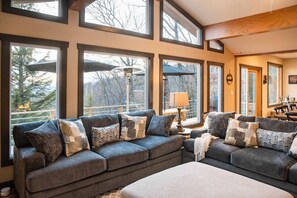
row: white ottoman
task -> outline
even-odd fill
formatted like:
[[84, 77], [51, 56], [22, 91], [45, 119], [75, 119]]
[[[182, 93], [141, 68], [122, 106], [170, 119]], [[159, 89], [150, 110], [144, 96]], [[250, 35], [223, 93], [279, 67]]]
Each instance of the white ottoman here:
[[163, 171], [152, 175], [137, 181], [123, 188], [121, 192], [121, 198], [197, 198], [272, 198], [293, 198], [292, 195], [285, 191], [277, 188], [257, 181], [231, 172], [208, 165], [197, 162], [191, 162], [186, 164], [180, 165]]

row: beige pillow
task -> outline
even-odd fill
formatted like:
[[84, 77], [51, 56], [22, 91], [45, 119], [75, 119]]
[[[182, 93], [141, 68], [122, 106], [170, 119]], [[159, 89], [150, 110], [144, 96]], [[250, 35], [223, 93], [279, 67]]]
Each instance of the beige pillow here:
[[130, 116], [125, 114], [121, 114], [122, 121], [121, 130], [121, 134], [120, 139], [128, 141], [131, 140], [144, 138], [145, 137], [145, 133], [147, 117], [134, 116]]
[[256, 131], [259, 127], [259, 123], [257, 122], [245, 122], [239, 121], [235, 119], [230, 118], [228, 126], [224, 143], [237, 146], [240, 147], [253, 147], [257, 148], [258, 147], [257, 140]]
[[87, 136], [86, 135], [85, 129], [81, 121], [82, 120], [72, 121], [68, 121], [59, 119], [59, 124], [61, 132], [62, 133], [65, 145], [65, 154], [67, 157], [72, 155], [80, 151], [85, 150], [89, 150], [90, 148]]

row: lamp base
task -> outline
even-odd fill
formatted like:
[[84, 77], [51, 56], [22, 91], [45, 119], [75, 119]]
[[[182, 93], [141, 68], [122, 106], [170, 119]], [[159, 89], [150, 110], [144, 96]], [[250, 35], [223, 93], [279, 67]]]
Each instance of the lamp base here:
[[184, 132], [185, 131], [182, 125], [180, 124], [178, 124], [176, 125], [178, 132]]

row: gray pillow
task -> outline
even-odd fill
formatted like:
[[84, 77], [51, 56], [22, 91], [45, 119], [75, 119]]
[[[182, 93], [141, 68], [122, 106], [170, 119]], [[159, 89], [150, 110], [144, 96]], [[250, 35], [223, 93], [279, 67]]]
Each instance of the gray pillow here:
[[295, 136], [295, 137], [289, 151], [289, 154], [290, 156], [295, 158], [296, 160], [297, 158], [297, 136]]
[[258, 146], [284, 152], [286, 153], [288, 152], [297, 133], [297, 132], [293, 132], [289, 133], [285, 132], [279, 132], [261, 129], [257, 129], [257, 136]]
[[104, 127], [92, 127], [92, 142], [93, 148], [99, 147], [103, 145], [104, 144], [116, 141], [120, 140], [119, 139], [119, 135], [120, 127], [119, 123], [116, 124]]
[[48, 165], [55, 161], [61, 154], [63, 149], [62, 143], [59, 132], [55, 125], [54, 125], [52, 121], [48, 121], [42, 125], [37, 128], [30, 131], [26, 131], [25, 134], [28, 139], [32, 145], [36, 148], [37, 151], [43, 153], [45, 157], [46, 164]]
[[151, 120], [146, 134], [149, 135], [167, 136], [169, 136], [170, 132], [170, 130], [172, 123], [176, 116], [177, 115], [159, 116], [154, 115]]
[[212, 118], [211, 123], [208, 127], [209, 127], [209, 133], [214, 136], [216, 136], [222, 139], [225, 139], [227, 129], [228, 125], [228, 122], [229, 118], [234, 118], [235, 116], [235, 112], [229, 112], [227, 113], [223, 113], [216, 115]]

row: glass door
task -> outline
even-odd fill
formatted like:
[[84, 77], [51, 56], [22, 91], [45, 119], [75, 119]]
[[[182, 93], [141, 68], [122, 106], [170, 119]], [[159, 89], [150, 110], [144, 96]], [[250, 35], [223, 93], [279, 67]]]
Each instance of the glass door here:
[[252, 69], [250, 69], [246, 67], [242, 67], [241, 70], [241, 105], [240, 110], [241, 108], [241, 114], [251, 116], [259, 116], [259, 115], [261, 111], [261, 105], [260, 101], [261, 93], [260, 89], [261, 89], [260, 72], [260, 70]]

